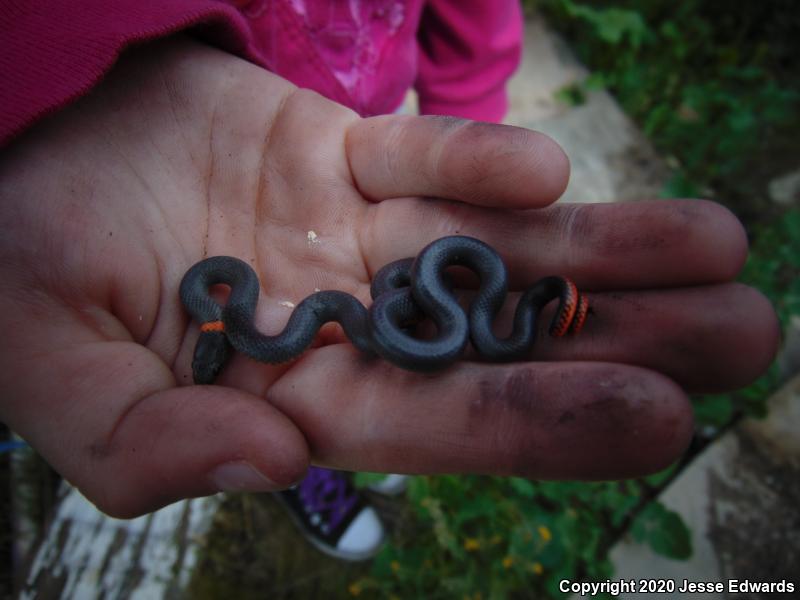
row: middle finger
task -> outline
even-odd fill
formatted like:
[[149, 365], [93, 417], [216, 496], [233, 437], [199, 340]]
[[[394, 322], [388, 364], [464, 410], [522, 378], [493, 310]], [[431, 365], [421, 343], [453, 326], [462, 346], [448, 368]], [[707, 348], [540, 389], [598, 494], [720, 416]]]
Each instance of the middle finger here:
[[364, 242], [368, 270], [373, 273], [390, 261], [415, 255], [429, 242], [447, 235], [466, 235], [478, 238], [495, 248], [507, 263], [512, 290], [527, 287], [540, 277], [552, 274], [562, 274], [574, 279], [578, 285], [594, 290], [675, 286], [727, 281], [735, 277], [743, 263], [747, 249], [745, 233], [735, 216], [722, 206], [712, 202], [696, 200], [647, 201], [628, 203], [586, 204], [562, 204], [543, 209], [512, 211], [478, 207], [451, 201], [406, 198], [386, 201], [372, 206], [372, 224]]

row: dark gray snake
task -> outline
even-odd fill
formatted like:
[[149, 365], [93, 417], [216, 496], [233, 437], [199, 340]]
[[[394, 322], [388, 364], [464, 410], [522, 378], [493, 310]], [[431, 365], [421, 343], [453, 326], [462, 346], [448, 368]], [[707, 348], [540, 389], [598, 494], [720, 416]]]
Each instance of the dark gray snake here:
[[[588, 311], [588, 302], [569, 279], [559, 276], [543, 277], [523, 293], [517, 306], [510, 336], [501, 340], [492, 331], [492, 324], [507, 295], [507, 271], [502, 259], [490, 246], [472, 237], [451, 236], [434, 241], [422, 250], [417, 257], [391, 262], [377, 273], [371, 285], [372, 304], [368, 310], [355, 297], [340, 291], [321, 291], [308, 296], [295, 308], [282, 332], [274, 336], [264, 335], [254, 327], [254, 317], [259, 294], [259, 280], [252, 267], [237, 258], [220, 256], [203, 259], [188, 270], [180, 285], [180, 298], [187, 311], [201, 326], [201, 334], [196, 346], [192, 366], [195, 383], [208, 384], [213, 382], [233, 349], [261, 362], [276, 364], [293, 360], [308, 348], [322, 325], [331, 321], [338, 322], [353, 345], [364, 353], [378, 355], [402, 368], [417, 371], [433, 371], [449, 366], [462, 355], [469, 340], [480, 356], [489, 361], [506, 362], [523, 359], [534, 343], [537, 332], [537, 318], [544, 306], [556, 298], [560, 302], [550, 326], [550, 335], [557, 336], [580, 331]], [[479, 289], [467, 312], [459, 305], [446, 272], [446, 268], [457, 265], [467, 267], [479, 276]], [[437, 330], [434, 339], [416, 339], [409, 326], [425, 318], [432, 320]], [[232, 289], [225, 307], [219, 304], [209, 295], [209, 287], [224, 283]]]

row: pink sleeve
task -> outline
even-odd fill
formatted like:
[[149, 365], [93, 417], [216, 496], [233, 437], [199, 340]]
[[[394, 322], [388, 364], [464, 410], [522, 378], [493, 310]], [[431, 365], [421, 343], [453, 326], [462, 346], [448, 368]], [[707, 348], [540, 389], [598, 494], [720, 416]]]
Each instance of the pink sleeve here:
[[423, 14], [418, 40], [420, 49], [418, 77], [415, 86], [419, 94], [420, 110], [423, 114], [442, 114], [486, 121], [501, 121], [507, 109], [506, 82], [519, 65], [523, 34], [523, 20], [518, 0], [429, 0]]
[[102, 78], [115, 62], [121, 51], [132, 44], [165, 36], [192, 26], [207, 39], [233, 52], [256, 60], [249, 29], [241, 14], [232, 6], [213, 0], [55, 0], [45, 2], [38, 0], [3, 1], [0, 5], [0, 71], [2, 78], [0, 89], [0, 148], [39, 118], [55, 111], [86, 92]]

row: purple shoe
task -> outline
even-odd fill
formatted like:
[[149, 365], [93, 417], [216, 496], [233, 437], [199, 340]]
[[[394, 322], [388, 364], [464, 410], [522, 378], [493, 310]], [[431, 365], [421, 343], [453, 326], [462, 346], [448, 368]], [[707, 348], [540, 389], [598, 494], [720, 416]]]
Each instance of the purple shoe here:
[[297, 485], [274, 496], [286, 507], [292, 519], [304, 535], [313, 545], [326, 554], [345, 560], [355, 561], [369, 559], [377, 553], [384, 539], [384, 528], [376, 513], [352, 485], [349, 478], [344, 472], [311, 466], [305, 479]]

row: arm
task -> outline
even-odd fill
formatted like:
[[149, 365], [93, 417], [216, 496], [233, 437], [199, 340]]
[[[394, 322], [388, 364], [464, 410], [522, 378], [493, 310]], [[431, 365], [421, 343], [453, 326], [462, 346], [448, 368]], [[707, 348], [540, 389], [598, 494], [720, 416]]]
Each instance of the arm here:
[[0, 147], [41, 118], [58, 110], [88, 92], [107, 74], [125, 49], [140, 43], [167, 36], [184, 29], [193, 28], [197, 34], [219, 46], [258, 62], [259, 54], [253, 46], [248, 26], [241, 14], [233, 6], [212, 0], [118, 0], [110, 2], [101, 0], [56, 0], [45, 3], [23, 0], [15, 3], [4, 2], [0, 10], [0, 70], [3, 74], [3, 84], [0, 88]]
[[504, 0], [489, 3], [478, 0], [434, 0], [428, 4], [423, 14], [418, 38], [420, 51], [418, 79], [415, 85], [420, 97], [420, 111], [424, 114], [441, 114], [488, 121], [500, 121], [507, 110], [506, 82], [519, 64], [522, 43], [523, 23], [519, 5], [516, 0]]

